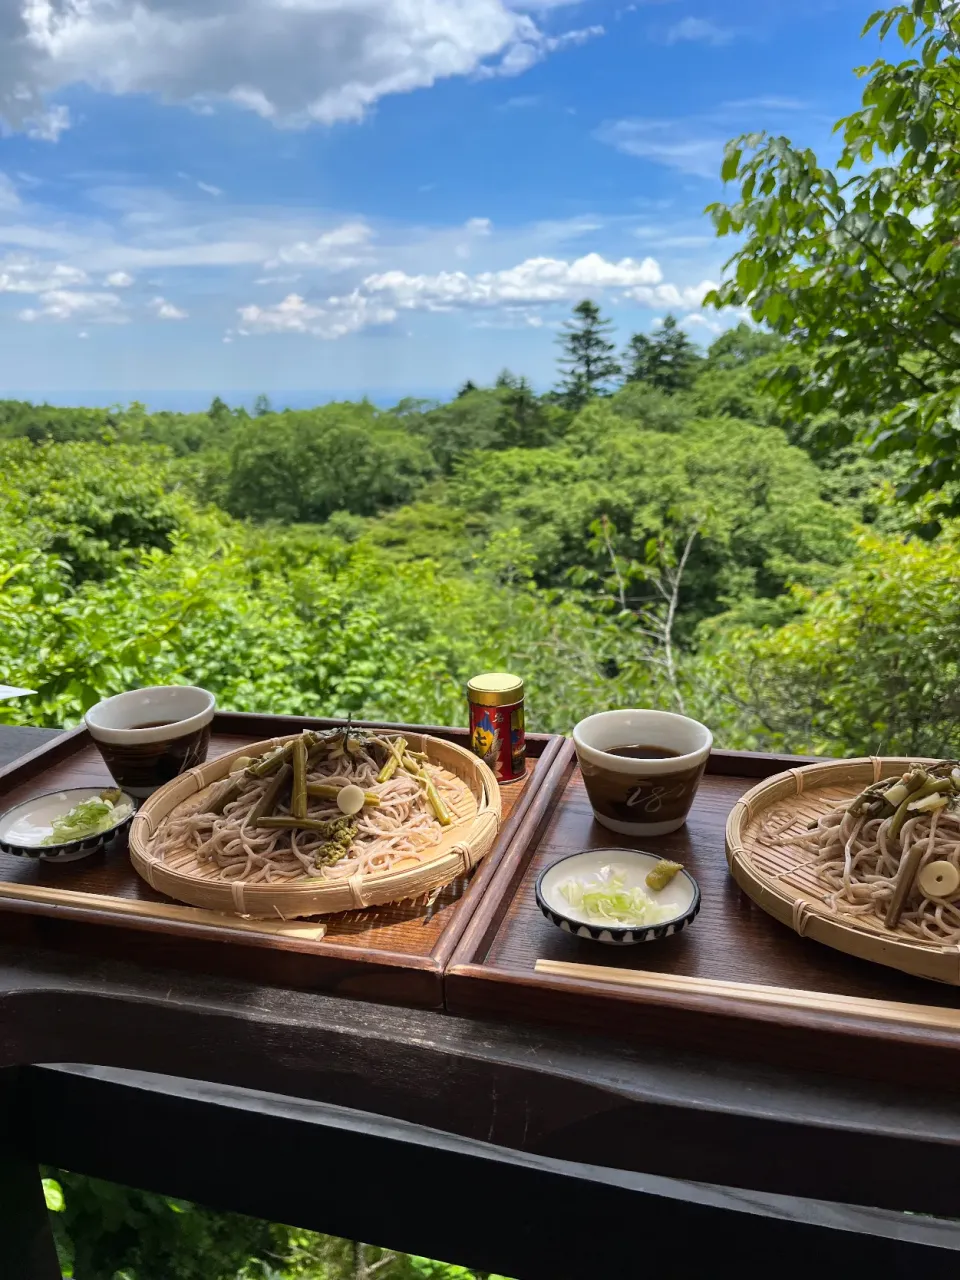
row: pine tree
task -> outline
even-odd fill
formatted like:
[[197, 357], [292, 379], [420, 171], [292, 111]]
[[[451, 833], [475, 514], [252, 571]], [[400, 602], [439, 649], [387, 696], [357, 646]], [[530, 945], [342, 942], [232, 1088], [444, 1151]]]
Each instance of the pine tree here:
[[567, 407], [576, 410], [593, 397], [606, 392], [610, 381], [619, 375], [620, 367], [614, 356], [615, 344], [608, 339], [613, 324], [601, 316], [598, 306], [590, 300], [583, 300], [574, 309], [574, 319], [564, 323], [564, 332], [558, 339], [563, 352], [558, 361], [561, 370], [560, 397]]
[[694, 383], [701, 358], [696, 347], [679, 326], [675, 317], [669, 314], [653, 335], [633, 334], [624, 353], [624, 364], [627, 382], [642, 382], [669, 393], [689, 388]]
[[254, 404], [253, 412], [255, 417], [264, 416], [272, 412], [272, 407], [270, 399], [265, 393], [261, 393], [256, 398]]
[[468, 379], [458, 390], [456, 398], [459, 399], [477, 390], [478, 389], [476, 385], [472, 380]]
[[215, 396], [207, 412], [209, 417], [213, 420], [218, 422], [230, 417], [231, 411], [228, 405], [218, 396]]
[[544, 447], [554, 442], [558, 433], [555, 410], [551, 411], [536, 395], [527, 379], [521, 376], [517, 377], [505, 370], [497, 379], [497, 388], [500, 392], [502, 408], [498, 420], [498, 428], [506, 447], [512, 445], [523, 448]]

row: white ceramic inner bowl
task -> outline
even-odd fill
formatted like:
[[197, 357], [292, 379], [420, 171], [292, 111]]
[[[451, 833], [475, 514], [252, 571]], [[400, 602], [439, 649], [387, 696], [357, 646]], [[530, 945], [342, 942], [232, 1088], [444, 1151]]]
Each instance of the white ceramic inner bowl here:
[[[681, 769], [693, 767], [707, 758], [712, 746], [712, 733], [703, 724], [685, 716], [659, 710], [625, 709], [597, 713], [580, 721], [572, 731], [576, 750], [594, 763], [612, 771], [634, 774], [641, 770], [645, 776], [676, 772]], [[659, 760], [639, 760], [608, 754], [611, 748], [635, 744], [653, 745], [679, 752], [679, 755]]]
[[[105, 699], [94, 706], [85, 714], [85, 722], [93, 738], [109, 744], [128, 745], [155, 743], [187, 735], [201, 729], [213, 719], [215, 705], [214, 695], [198, 687], [174, 685], [153, 687], [130, 691]], [[131, 726], [153, 721], [176, 722], [160, 724], [155, 727], [135, 729]]]

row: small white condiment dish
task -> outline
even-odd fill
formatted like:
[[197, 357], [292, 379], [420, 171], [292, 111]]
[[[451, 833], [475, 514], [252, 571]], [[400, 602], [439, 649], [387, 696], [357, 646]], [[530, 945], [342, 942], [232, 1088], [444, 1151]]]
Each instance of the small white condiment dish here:
[[53, 823], [83, 801], [100, 796], [103, 786], [76, 788], [47, 793], [22, 802], [0, 815], [0, 851], [55, 862], [71, 862], [90, 856], [102, 849], [111, 847], [130, 824], [136, 804], [131, 795], [121, 792], [121, 799], [131, 805], [130, 812], [105, 831], [80, 839], [59, 844], [43, 845], [42, 840], [51, 834]]
[[[685, 870], [678, 871], [664, 889], [655, 892], [646, 885], [646, 876], [657, 864], [668, 860], [656, 855], [631, 849], [601, 848], [569, 855], [545, 868], [537, 879], [535, 890], [537, 903], [543, 915], [562, 930], [573, 935], [611, 945], [630, 945], [658, 940], [680, 932], [695, 919], [700, 909], [701, 897], [698, 882]], [[607, 867], [617, 867], [627, 888], [639, 886], [660, 906], [671, 908], [674, 913], [655, 924], [614, 926], [589, 920], [572, 906], [560, 890], [560, 886], [571, 878], [594, 879]]]

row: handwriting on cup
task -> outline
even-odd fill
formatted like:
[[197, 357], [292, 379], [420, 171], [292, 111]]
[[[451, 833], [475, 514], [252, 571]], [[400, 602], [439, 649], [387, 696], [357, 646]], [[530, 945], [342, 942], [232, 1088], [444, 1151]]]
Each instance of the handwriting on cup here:
[[643, 813], [658, 813], [665, 803], [674, 800], [678, 800], [683, 797], [688, 788], [684, 783], [670, 785], [656, 784], [651, 786], [641, 783], [630, 792], [626, 799], [626, 807], [639, 809]]

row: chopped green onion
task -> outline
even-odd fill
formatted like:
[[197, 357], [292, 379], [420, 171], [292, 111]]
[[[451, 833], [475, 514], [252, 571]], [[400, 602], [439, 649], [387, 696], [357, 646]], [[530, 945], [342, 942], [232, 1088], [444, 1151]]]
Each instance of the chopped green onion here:
[[52, 832], [41, 841], [42, 846], [57, 845], [81, 840], [108, 830], [116, 826], [132, 813], [133, 807], [130, 802], [122, 799], [119, 791], [109, 790], [101, 793], [100, 797], [92, 797], [79, 803], [52, 823]]
[[676, 907], [657, 905], [640, 886], [627, 887], [622, 878], [608, 867], [598, 877], [589, 881], [570, 878], [557, 887], [572, 909], [591, 923], [606, 924], [616, 927], [656, 924], [677, 914]]

